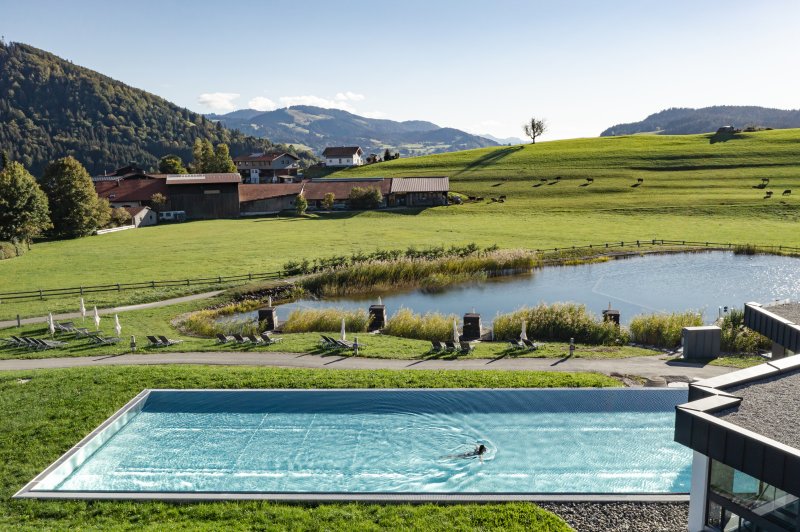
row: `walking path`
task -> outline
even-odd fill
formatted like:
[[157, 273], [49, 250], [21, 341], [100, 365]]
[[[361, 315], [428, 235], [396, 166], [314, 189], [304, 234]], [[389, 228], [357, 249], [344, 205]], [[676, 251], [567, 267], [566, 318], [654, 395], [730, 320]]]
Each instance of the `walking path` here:
[[649, 378], [657, 376], [683, 376], [693, 379], [707, 378], [734, 371], [732, 368], [662, 360], [660, 356], [617, 359], [554, 358], [515, 358], [443, 360], [408, 360], [365, 358], [348, 356], [266, 352], [189, 352], [183, 353], [127, 354], [84, 357], [72, 357], [37, 359], [20, 359], [0, 360], [0, 370], [19, 370], [119, 365], [187, 364], [264, 366], [294, 368], [397, 370], [410, 369], [441, 370], [487, 370], [597, 372], [608, 374], [636, 375]]
[[[98, 309], [98, 314], [103, 315], [118, 313], [129, 311], [148, 309], [161, 307], [214, 297], [220, 294], [225, 290], [216, 290], [208, 292], [159, 301], [104, 309]], [[53, 315], [54, 320], [78, 319], [82, 317], [80, 312], [66, 313]], [[47, 322], [48, 316], [26, 318], [19, 320], [22, 325]], [[17, 326], [17, 320], [0, 321], [0, 329], [4, 328]], [[87, 309], [87, 316], [93, 315], [93, 310]]]

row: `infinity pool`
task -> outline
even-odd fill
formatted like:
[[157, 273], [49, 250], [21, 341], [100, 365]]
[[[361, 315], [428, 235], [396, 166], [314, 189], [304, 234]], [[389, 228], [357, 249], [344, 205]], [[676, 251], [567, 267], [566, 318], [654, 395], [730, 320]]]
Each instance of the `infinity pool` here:
[[[26, 487], [31, 497], [43, 493], [329, 493], [684, 493], [689, 491], [691, 451], [673, 442], [674, 406], [687, 400], [686, 390], [660, 389], [507, 389], [499, 390], [353, 390], [145, 391], [140, 397]], [[464, 456], [481, 443], [489, 449], [482, 458]]]

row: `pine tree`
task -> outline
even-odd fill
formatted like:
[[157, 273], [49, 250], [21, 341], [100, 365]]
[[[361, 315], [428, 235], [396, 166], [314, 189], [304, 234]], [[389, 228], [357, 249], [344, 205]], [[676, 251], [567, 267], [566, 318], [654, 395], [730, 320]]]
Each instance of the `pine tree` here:
[[213, 162], [210, 169], [206, 171], [212, 172], [225, 173], [236, 172], [236, 167], [230, 155], [227, 144], [221, 143], [215, 147], [214, 151]]
[[25, 242], [29, 244], [33, 239], [52, 227], [49, 215], [48, 202], [47, 197], [31, 174], [20, 164], [16, 162], [7, 162], [0, 174], [0, 239], [12, 242]]
[[94, 188], [91, 178], [85, 168], [73, 157], [69, 156], [52, 162], [45, 168], [41, 183], [42, 187], [48, 197], [54, 236], [70, 238], [88, 235], [107, 223], [110, 217], [108, 202], [100, 201]]

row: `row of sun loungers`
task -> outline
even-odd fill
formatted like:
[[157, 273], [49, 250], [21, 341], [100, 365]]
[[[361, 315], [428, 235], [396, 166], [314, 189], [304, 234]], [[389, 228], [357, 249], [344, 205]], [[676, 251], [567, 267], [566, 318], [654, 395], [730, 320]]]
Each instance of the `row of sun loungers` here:
[[9, 345], [34, 350], [43, 350], [67, 346], [65, 342], [24, 336], [20, 337], [12, 336], [10, 338], [2, 339]]
[[216, 334], [219, 344], [235, 343], [240, 344], [263, 345], [271, 345], [281, 341], [283, 339], [273, 337], [267, 332], [263, 332], [258, 336], [251, 334], [246, 335], [234, 334], [229, 336], [222, 334]]
[[431, 341], [432, 346], [431, 349], [432, 352], [453, 352], [468, 353], [474, 350], [474, 346], [468, 341], [461, 341], [456, 344], [456, 342], [450, 341], [441, 342], [437, 341]]
[[[329, 336], [321, 335], [321, 344], [324, 349], [340, 350], [343, 349], [351, 350], [355, 348], [356, 344], [347, 341], [341, 340], [336, 339]], [[364, 347], [364, 344], [358, 344], [359, 349], [360, 348]]]

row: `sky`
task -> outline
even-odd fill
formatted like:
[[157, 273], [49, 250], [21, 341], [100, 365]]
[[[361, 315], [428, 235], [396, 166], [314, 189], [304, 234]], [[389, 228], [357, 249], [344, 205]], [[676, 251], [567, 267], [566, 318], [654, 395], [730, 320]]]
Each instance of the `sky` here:
[[301, 104], [340, 108], [368, 117], [402, 120], [425, 120], [479, 134], [522, 137], [522, 124], [532, 117], [547, 119], [548, 130], [541, 140], [595, 136], [611, 125], [640, 120], [665, 108], [719, 105], [755, 105], [788, 109], [800, 108], [800, 56], [797, 52], [796, 26], [800, 18], [800, 3], [795, 0], [673, 0], [539, 1], [407, 0], [403, 2], [357, 1], [275, 1], [137, 0], [133, 2], [82, 0], [0, 0], [0, 34], [8, 41], [28, 43], [195, 111], [222, 113], [249, 107], [265, 110]]

